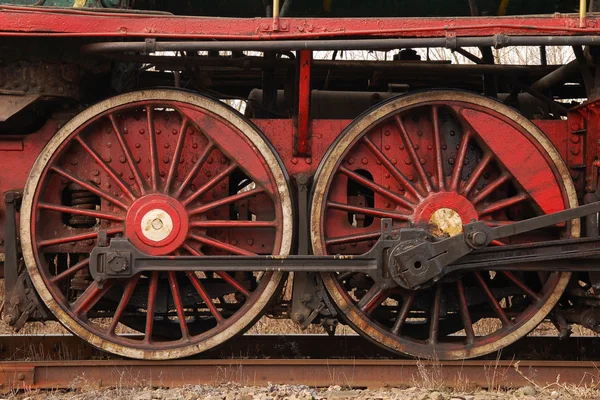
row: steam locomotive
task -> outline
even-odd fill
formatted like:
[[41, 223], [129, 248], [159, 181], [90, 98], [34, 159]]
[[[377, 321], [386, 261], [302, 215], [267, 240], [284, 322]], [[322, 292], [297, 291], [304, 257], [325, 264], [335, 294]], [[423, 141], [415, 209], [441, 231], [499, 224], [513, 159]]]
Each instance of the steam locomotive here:
[[600, 19], [595, 1], [439, 0], [417, 3], [405, 0], [216, 1], [108, 0], [0, 0], [0, 192], [0, 266], [4, 279], [3, 320], [17, 331], [29, 321], [55, 320], [96, 347], [123, 356], [142, 359], [171, 359], [202, 353], [248, 331], [259, 318], [287, 319], [301, 330], [317, 324], [333, 337], [340, 322], [390, 351], [417, 357], [463, 360], [500, 350], [544, 323], [566, 338], [574, 324], [600, 331], [600, 231], [598, 225], [600, 120], [598, 116]]

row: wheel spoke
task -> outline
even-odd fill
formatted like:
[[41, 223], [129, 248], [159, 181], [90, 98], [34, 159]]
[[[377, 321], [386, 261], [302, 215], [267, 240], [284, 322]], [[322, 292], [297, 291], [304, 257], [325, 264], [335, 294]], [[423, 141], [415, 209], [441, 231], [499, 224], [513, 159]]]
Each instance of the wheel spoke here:
[[438, 283], [435, 287], [435, 293], [432, 306], [430, 312], [429, 325], [429, 335], [428, 342], [432, 344], [436, 344], [438, 342], [441, 302], [442, 284]]
[[469, 141], [471, 137], [471, 132], [467, 130], [468, 131], [464, 131], [459, 147], [459, 150], [457, 155], [452, 173], [452, 177], [450, 186], [450, 190], [455, 191], [459, 188], [459, 182], [460, 182], [466, 156], [468, 148]]
[[[238, 282], [226, 272], [218, 271], [220, 272], [216, 272], [219, 276], [243, 294], [246, 298], [250, 298], [250, 293]], [[198, 251], [194, 249], [190, 246], [184, 243], [184, 246], [189, 253], [196, 256], [201, 256], [202, 254]]]
[[489, 287], [479, 272], [474, 272], [478, 282], [483, 290], [488, 300], [488, 302], [501, 321], [503, 326], [507, 326], [511, 324], [510, 320], [499, 303], [494, 296]]
[[147, 309], [145, 330], [144, 343], [150, 343], [152, 339], [154, 320], [156, 302], [158, 285], [159, 271], [153, 271], [150, 280], [148, 292], [147, 303]]
[[80, 179], [72, 175], [66, 171], [54, 166], [50, 168], [52, 171], [57, 173], [67, 179], [75, 183], [89, 191], [99, 196], [119, 207], [125, 210], [129, 207], [124, 203], [117, 198], [104, 191], [100, 189], [96, 186]]
[[135, 200], [136, 196], [129, 185], [118, 175], [114, 169], [107, 164], [88, 144], [84, 142], [82, 138], [76, 135], [75, 139], [81, 146], [94, 160], [98, 164], [100, 168], [104, 170], [111, 178], [131, 200]]
[[215, 273], [223, 279], [238, 291], [243, 294], [246, 298], [249, 298], [251, 294], [248, 290], [244, 288], [241, 284], [227, 273], [225, 272], [220, 271]]
[[406, 191], [410, 192], [415, 198], [419, 199], [424, 196], [419, 191], [410, 181], [393, 163], [369, 138], [365, 136], [362, 140], [363, 142], [369, 149], [394, 177], [399, 183], [405, 187]]
[[192, 194], [182, 201], [183, 206], [187, 206], [194, 200], [204, 194], [209, 190], [215, 186], [221, 181], [232, 173], [237, 167], [237, 163], [232, 163], [230, 166], [205, 183], [199, 188], [192, 193]]
[[371, 208], [359, 206], [353, 206], [346, 204], [329, 201], [328, 200], [327, 205], [330, 208], [342, 211], [351, 212], [357, 214], [371, 215], [372, 216], [382, 218], [389, 218], [397, 220], [402, 220], [406, 221], [410, 220], [410, 216], [408, 215], [392, 211], [384, 210], [375, 208]]
[[201, 283], [197, 276], [192, 272], [187, 272], [187, 275], [198, 293], [201, 297], [217, 321], [218, 324], [222, 323], [224, 319], [214, 304]]
[[187, 186], [191, 183], [198, 173], [203, 165], [206, 161], [211, 153], [214, 149], [214, 144], [211, 142], [209, 142], [203, 152], [192, 167], [179, 187], [173, 194], [174, 197], [179, 198]]
[[197, 256], [202, 256], [203, 254], [203, 253], [191, 247], [189, 244], [185, 243], [181, 246], [192, 255]]
[[493, 156], [491, 152], [487, 151], [486, 152], [473, 171], [472, 171], [470, 176], [467, 181], [464, 185], [462, 189], [459, 188], [459, 192], [466, 196], [468, 196], [470, 192], [480, 178]]
[[529, 197], [526, 193], [522, 193], [515, 196], [505, 199], [496, 202], [489, 205], [482, 209], [478, 209], [479, 216], [481, 217], [511, 206], [521, 202], [529, 198]]
[[445, 181], [443, 169], [442, 148], [441, 140], [440, 135], [439, 123], [438, 106], [433, 105], [432, 110], [433, 130], [434, 142], [434, 146], [436, 154], [436, 162], [438, 182], [438, 190], [441, 191], [445, 189]]
[[111, 287], [110, 283], [106, 282], [101, 289], [97, 282], [93, 282], [81, 295], [72, 305], [73, 312], [77, 315], [83, 316], [100, 301], [100, 300], [108, 291]]
[[[96, 239], [99, 232], [95, 231], [95, 232], [70, 236], [46, 240], [39, 242], [38, 246], [41, 248], [49, 246], [81, 241], [83, 240]], [[117, 228], [106, 230], [107, 235], [112, 235], [123, 232], [123, 228]]]
[[124, 221], [125, 217], [112, 213], [91, 210], [59, 205], [40, 202], [38, 204], [38, 208], [43, 209], [72, 214], [92, 217], [105, 220], [120, 221]]
[[346, 168], [342, 166], [340, 166], [338, 171], [349, 177], [349, 178], [362, 185], [366, 187], [401, 206], [409, 209], [410, 210], [414, 210], [414, 204], [399, 196], [392, 192], [388, 189]]
[[432, 192], [433, 190], [428, 176], [422, 165], [409, 135], [400, 116], [396, 115], [395, 114], [394, 119], [398, 127], [407, 150], [416, 170], [420, 177], [424, 185], [427, 192]]
[[51, 278], [51, 283], [55, 283], [59, 282], [81, 270], [82, 270], [86, 267], [89, 266], [89, 257], [84, 260], [79, 262], [73, 266], [67, 269], [61, 273]]
[[114, 131], [120, 144], [122, 150], [135, 180], [139, 187], [141, 193], [144, 194], [146, 191], [140, 172], [134, 159], [132, 155], [131, 150], [127, 144], [123, 133], [119, 127], [117, 122], [114, 116], [114, 114], [110, 114], [109, 117]]
[[203, 205], [194, 209], [189, 212], [190, 215], [195, 215], [205, 213], [215, 208], [241, 200], [264, 192], [265, 191], [263, 188], [257, 187], [257, 188], [246, 191], [229, 196]]
[[[146, 110], [148, 126], [149, 151], [150, 163], [151, 174], [152, 190], [157, 193], [159, 189], [160, 177], [158, 154], [155, 131], [153, 112], [152, 106], [147, 106]], [[175, 159], [174, 163], [178, 161]]]
[[509, 221], [493, 220], [489, 220], [485, 219], [481, 221], [491, 227], [505, 226], [510, 225], [514, 223], [514, 221]]
[[523, 282], [513, 274], [511, 272], [507, 271], [502, 271], [503, 275], [511, 281], [528, 296], [533, 300], [537, 302], [541, 300], [541, 297], [533, 291]]
[[508, 173], [502, 173], [499, 177], [492, 182], [488, 184], [485, 188], [478, 192], [473, 195], [470, 199], [473, 205], [477, 204], [484, 200], [486, 197], [490, 195], [511, 177]]
[[128, 304], [135, 289], [140, 276], [139, 273], [129, 280], [127, 285], [116, 309], [112, 319], [111, 324], [108, 329], [109, 334], [113, 334], [114, 333], [122, 316], [122, 315]]
[[235, 220], [205, 220], [201, 221], [194, 221], [189, 223], [190, 227], [203, 228], [273, 228], [278, 226], [277, 221], [257, 221]]
[[243, 255], [252, 256], [256, 254], [233, 245], [214, 239], [204, 235], [198, 234], [189, 234], [188, 238], [215, 248], [238, 255]]
[[370, 289], [361, 299], [358, 304], [359, 309], [366, 314], [370, 314], [384, 301], [387, 296], [387, 291], [382, 288], [378, 284], [374, 284]]
[[466, 298], [462, 281], [458, 279], [457, 283], [457, 287], [458, 301], [459, 309], [468, 344], [473, 344], [475, 337], [472, 320], [470, 316], [467, 299]]
[[403, 297], [402, 303], [399, 307], [397, 315], [396, 320], [391, 330], [394, 335], [399, 335], [402, 326], [409, 315], [411, 309], [413, 304], [416, 297], [416, 292], [412, 292], [408, 295]]
[[168, 274], [169, 283], [170, 283], [171, 292], [176, 309], [179, 321], [181, 332], [183, 339], [188, 338], [189, 334], [187, 324], [185, 317], [184, 309], [180, 292], [175, 273], [174, 271], [169, 271]]
[[377, 240], [381, 235], [381, 231], [374, 231], [374, 232], [343, 236], [339, 237], [331, 238], [326, 239], [325, 243], [329, 246], [335, 245], [346, 244], [364, 241], [373, 240]]
[[172, 161], [169, 170], [167, 174], [164, 188], [164, 192], [167, 193], [169, 192], [177, 171], [186, 136], [187, 129], [189, 124], [189, 120], [187, 116], [183, 118], [178, 139]]

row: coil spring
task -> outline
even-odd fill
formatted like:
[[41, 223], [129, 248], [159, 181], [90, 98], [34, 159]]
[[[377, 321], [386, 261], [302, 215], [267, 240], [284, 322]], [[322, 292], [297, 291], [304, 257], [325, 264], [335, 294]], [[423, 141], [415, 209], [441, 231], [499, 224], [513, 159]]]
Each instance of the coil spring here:
[[[80, 186], [73, 183], [68, 186], [69, 197], [68, 201], [72, 207], [85, 210], [95, 210], [98, 205], [100, 205], [100, 198], [94, 194]], [[68, 221], [68, 225], [77, 228], [88, 228], [94, 226], [96, 223], [96, 218], [87, 216], [71, 214]]]

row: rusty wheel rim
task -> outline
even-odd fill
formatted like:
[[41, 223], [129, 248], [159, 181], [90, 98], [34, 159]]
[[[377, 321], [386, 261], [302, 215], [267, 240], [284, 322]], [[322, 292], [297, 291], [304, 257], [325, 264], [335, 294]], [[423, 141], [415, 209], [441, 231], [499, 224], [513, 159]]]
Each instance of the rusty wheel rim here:
[[[488, 98], [459, 91], [429, 91], [393, 99], [365, 113], [349, 126], [329, 150], [318, 170], [313, 191], [311, 215], [312, 243], [315, 254], [364, 254], [379, 237], [379, 218], [392, 218], [395, 227], [423, 226], [435, 235], [456, 234], [472, 219], [487, 221], [491, 227], [545, 212], [549, 213], [577, 205], [577, 198], [568, 171], [554, 147], [538, 128], [514, 110]], [[498, 350], [530, 332], [542, 321], [558, 301], [570, 278], [569, 273], [541, 274], [482, 272], [447, 277], [432, 287], [417, 291], [381, 287], [364, 274], [323, 274], [322, 278], [331, 297], [348, 323], [362, 335], [393, 351], [420, 357], [447, 359], [471, 358]], [[573, 221], [567, 226], [557, 227], [514, 240], [524, 242], [579, 235], [579, 222]], [[493, 320], [491, 332], [480, 334], [479, 321]], [[506, 244], [496, 241], [493, 245]]]
[[[144, 273], [127, 280], [110, 280], [102, 287], [89, 280], [87, 255], [95, 244], [98, 231], [105, 230], [110, 236], [123, 235], [144, 252], [156, 255], [219, 255], [288, 254], [291, 244], [292, 223], [291, 206], [286, 176], [277, 157], [257, 129], [237, 112], [217, 101], [193, 94], [170, 90], [149, 90], [131, 93], [106, 100], [87, 109], [68, 123], [52, 138], [35, 163], [25, 189], [21, 214], [21, 234], [25, 261], [35, 287], [47, 306], [68, 329], [101, 349], [133, 358], [156, 359], [178, 358], [210, 349], [248, 328], [262, 313], [283, 283], [284, 275], [280, 273], [232, 274], [217, 271], [202, 273]], [[136, 337], [121, 336], [122, 324], [138, 329]]]

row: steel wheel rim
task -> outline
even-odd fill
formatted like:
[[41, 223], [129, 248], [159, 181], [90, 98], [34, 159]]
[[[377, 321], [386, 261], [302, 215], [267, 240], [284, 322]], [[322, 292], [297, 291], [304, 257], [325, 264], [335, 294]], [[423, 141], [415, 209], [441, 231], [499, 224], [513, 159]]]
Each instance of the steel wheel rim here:
[[[333, 179], [345, 154], [362, 139], [363, 132], [371, 132], [385, 119], [397, 113], [416, 108], [430, 102], [463, 102], [477, 107], [496, 108], [501, 112], [508, 123], [522, 126], [536, 144], [552, 161], [551, 168], [562, 186], [564, 201], [570, 207], [577, 206], [577, 198], [568, 171], [554, 147], [538, 128], [515, 111], [493, 100], [464, 92], [452, 91], [431, 91], [404, 96], [390, 100], [377, 108], [377, 116], [372, 110], [368, 111], [351, 124], [331, 147], [321, 164], [318, 170], [312, 197], [311, 220], [313, 250], [315, 254], [327, 254], [324, 238], [326, 214], [324, 210], [326, 198], [329, 194]], [[381, 325], [372, 320], [358, 309], [356, 299], [351, 299], [342, 285], [333, 274], [323, 274], [324, 283], [332, 299], [350, 325], [369, 339], [394, 351], [421, 357], [428, 357], [453, 359], [474, 357], [495, 351], [515, 341], [529, 332], [538, 325], [558, 301], [569, 280], [570, 274], [562, 274], [554, 281], [554, 288], [537, 302], [542, 304], [534, 314], [522, 317], [516, 328], [507, 328], [505, 334], [490, 343], [477, 346], [455, 346], [451, 344], [440, 353], [435, 353], [439, 345], [426, 344], [390, 337], [390, 327]], [[578, 236], [579, 229], [578, 221], [572, 221], [569, 234], [573, 237]], [[431, 181], [435, 185], [435, 180], [430, 176]], [[400, 312], [400, 300], [398, 306]]]
[[[39, 201], [41, 187], [46, 180], [47, 169], [60, 157], [61, 149], [69, 142], [70, 147], [85, 127], [102, 118], [103, 113], [121, 107], [134, 107], [141, 102], [156, 102], [154, 104], [186, 106], [201, 114], [209, 115], [220, 121], [222, 129], [224, 123], [243, 141], [246, 148], [251, 148], [260, 160], [261, 167], [257, 167], [257, 173], [268, 176], [269, 196], [274, 196], [276, 231], [273, 247], [274, 254], [284, 255], [288, 254], [291, 246], [292, 224], [291, 206], [287, 178], [279, 160], [267, 142], [256, 128], [237, 112], [217, 101], [194, 94], [171, 90], [146, 90], [127, 94], [106, 100], [87, 109], [65, 125], [49, 142], [35, 163], [25, 189], [21, 211], [21, 235], [25, 262], [35, 287], [46, 305], [67, 328], [94, 345], [108, 351], [132, 358], [157, 359], [176, 358], [198, 353], [214, 347], [248, 328], [252, 322], [259, 318], [265, 308], [277, 293], [284, 279], [284, 273], [263, 274], [258, 287], [248, 291], [251, 300], [242, 301], [236, 313], [236, 318], [227, 319], [216, 332], [208, 331], [185, 343], [173, 341], [168, 345], [153, 343], [154, 347], [139, 342], [104, 334], [75, 316], [69, 305], [61, 302], [46, 273], [38, 264], [40, 255], [37, 248], [34, 213], [38, 212]], [[173, 149], [173, 160], [190, 135], [180, 135], [182, 144]], [[173, 286], [178, 286], [176, 277], [169, 274], [165, 278], [173, 290]], [[168, 188], [170, 166], [168, 173], [157, 179]], [[200, 128], [199, 122], [190, 117], [189, 123], [198, 128], [197, 135], [204, 133]], [[175, 163], [171, 163], [176, 170], [170, 186], [175, 187], [177, 172], [181, 167]], [[206, 163], [199, 158], [188, 164], [200, 165], [200, 172]], [[160, 242], [158, 254], [166, 254], [174, 250], [166, 249]], [[151, 173], [148, 181], [154, 191], [155, 174]], [[128, 159], [122, 164], [131, 166], [125, 150], [121, 147], [123, 156]], [[196, 235], [201, 237], [205, 246], [210, 237], [206, 235]], [[148, 292], [155, 279], [148, 277]], [[228, 158], [232, 156], [224, 150], [221, 154]], [[191, 286], [198, 287], [190, 276]], [[194, 190], [188, 188], [179, 195]], [[153, 147], [157, 149], [156, 134]], [[185, 218], [180, 218], [179, 222], [186, 223]], [[197, 205], [194, 209], [201, 208], [205, 204]], [[239, 254], [251, 253], [247, 251], [239, 251]], [[157, 165], [150, 159], [150, 166]], [[195, 199], [187, 203], [193, 206]], [[202, 279], [198, 278], [200, 285], [202, 288]], [[186, 240], [182, 243], [187, 245], [190, 240]], [[115, 186], [121, 186], [113, 179]], [[205, 298], [205, 304], [212, 311]], [[126, 197], [123, 190], [123, 203]], [[185, 324], [181, 324], [183, 338], [183, 328]], [[195, 182], [197, 175], [190, 182]], [[149, 106], [146, 110], [155, 109]], [[201, 297], [201, 289], [197, 289]], [[148, 145], [153, 141], [148, 139]], [[179, 189], [184, 186], [185, 180]], [[177, 306], [178, 316], [180, 310]]]

